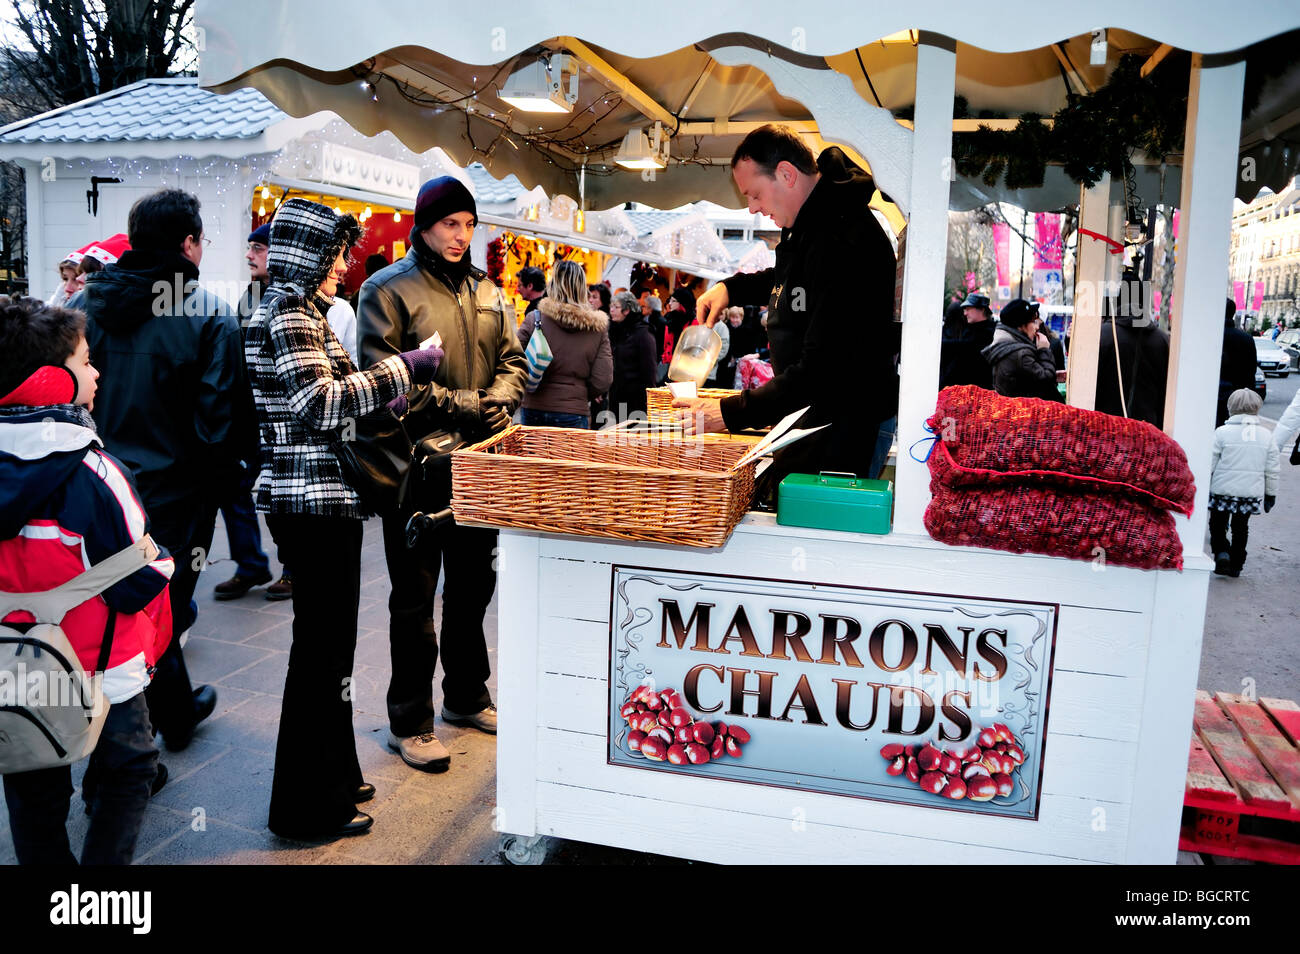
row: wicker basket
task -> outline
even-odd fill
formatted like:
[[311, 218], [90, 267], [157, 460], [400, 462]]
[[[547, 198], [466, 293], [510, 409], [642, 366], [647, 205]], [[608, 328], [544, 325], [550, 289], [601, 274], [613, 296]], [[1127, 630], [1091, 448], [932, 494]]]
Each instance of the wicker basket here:
[[[674, 420], [674, 410], [671, 406], [673, 397], [668, 388], [646, 388], [647, 404], [647, 415], [650, 422], [657, 423]], [[697, 390], [698, 398], [714, 399], [718, 400], [738, 394], [737, 390], [704, 388]]]
[[747, 509], [754, 491], [754, 463], [733, 472], [728, 468], [748, 450], [745, 444], [711, 437], [643, 436], [625, 432], [513, 426], [488, 440], [453, 453], [453, 510], [459, 523], [707, 547], [722, 546]]

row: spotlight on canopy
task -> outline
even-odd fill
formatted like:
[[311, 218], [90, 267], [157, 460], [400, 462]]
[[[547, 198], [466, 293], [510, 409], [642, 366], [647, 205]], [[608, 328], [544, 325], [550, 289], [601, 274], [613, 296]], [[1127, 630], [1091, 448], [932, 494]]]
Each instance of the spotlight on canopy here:
[[[569, 55], [556, 54], [537, 59], [517, 69], [510, 74], [499, 94], [501, 100], [522, 111], [538, 113], [564, 113], [571, 112], [578, 97], [578, 81], [576, 60]], [[569, 76], [568, 90], [564, 90], [564, 76], [567, 72]]]
[[652, 137], [647, 137], [645, 130], [633, 129], [626, 134], [620, 147], [614, 158], [614, 162], [624, 168], [633, 170], [662, 169], [666, 168], [670, 142], [663, 136], [661, 123], [656, 121]]

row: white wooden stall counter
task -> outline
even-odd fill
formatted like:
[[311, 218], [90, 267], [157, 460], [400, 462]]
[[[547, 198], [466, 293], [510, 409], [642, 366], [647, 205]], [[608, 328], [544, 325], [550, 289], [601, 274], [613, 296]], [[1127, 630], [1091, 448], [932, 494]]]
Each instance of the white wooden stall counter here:
[[[881, 536], [780, 527], [770, 515], [749, 514], [722, 548], [709, 550], [510, 530], [500, 532], [498, 829], [520, 836], [547, 835], [712, 862], [885, 863], [1172, 863], [1176, 857], [1186, 755], [1211, 561], [1192, 552], [1183, 571], [1144, 571], [1071, 560], [947, 546], [925, 537], [900, 534]], [[612, 573], [619, 566], [1058, 605], [1037, 818], [1008, 818], [862, 798], [610, 765], [608, 743]], [[1133, 826], [1134, 816], [1156, 821]]]

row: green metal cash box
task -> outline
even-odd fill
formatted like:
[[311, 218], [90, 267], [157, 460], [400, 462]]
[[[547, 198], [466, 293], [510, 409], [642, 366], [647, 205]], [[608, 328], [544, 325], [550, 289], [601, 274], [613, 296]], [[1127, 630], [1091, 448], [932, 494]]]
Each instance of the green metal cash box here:
[[893, 489], [892, 481], [860, 478], [853, 475], [826, 472], [821, 474], [789, 474], [779, 485], [777, 523], [783, 525], [842, 531], [884, 534], [890, 533]]

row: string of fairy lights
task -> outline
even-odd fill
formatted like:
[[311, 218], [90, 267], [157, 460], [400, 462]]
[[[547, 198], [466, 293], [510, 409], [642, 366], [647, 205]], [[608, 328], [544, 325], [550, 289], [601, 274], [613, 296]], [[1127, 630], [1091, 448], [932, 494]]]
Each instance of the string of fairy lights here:
[[[319, 191], [312, 192], [275, 186], [269, 182], [273, 171], [283, 165], [281, 152], [237, 157], [197, 157], [186, 153], [166, 158], [138, 158], [114, 157], [60, 160], [55, 171], [80, 180], [95, 175], [112, 177], [134, 185], [187, 187], [186, 180], [205, 179], [216, 198], [223, 199], [232, 192], [240, 196], [251, 196], [251, 211], [264, 221], [291, 195], [300, 195], [330, 204], [336, 213], [352, 212], [363, 225], [377, 215], [391, 216], [394, 223], [401, 223], [407, 214], [395, 206], [381, 207], [377, 214], [372, 203], [331, 196], [328, 183], [321, 183]], [[724, 265], [716, 249], [716, 235], [709, 226], [693, 223], [665, 237], [633, 238], [624, 245], [626, 252], [686, 258], [713, 267]], [[570, 201], [556, 203], [571, 214], [565, 216], [577, 238], [587, 231], [588, 220], [599, 220], [599, 214], [589, 213]], [[535, 222], [551, 211], [549, 200], [545, 212], [537, 202], [523, 209], [523, 220]]]

